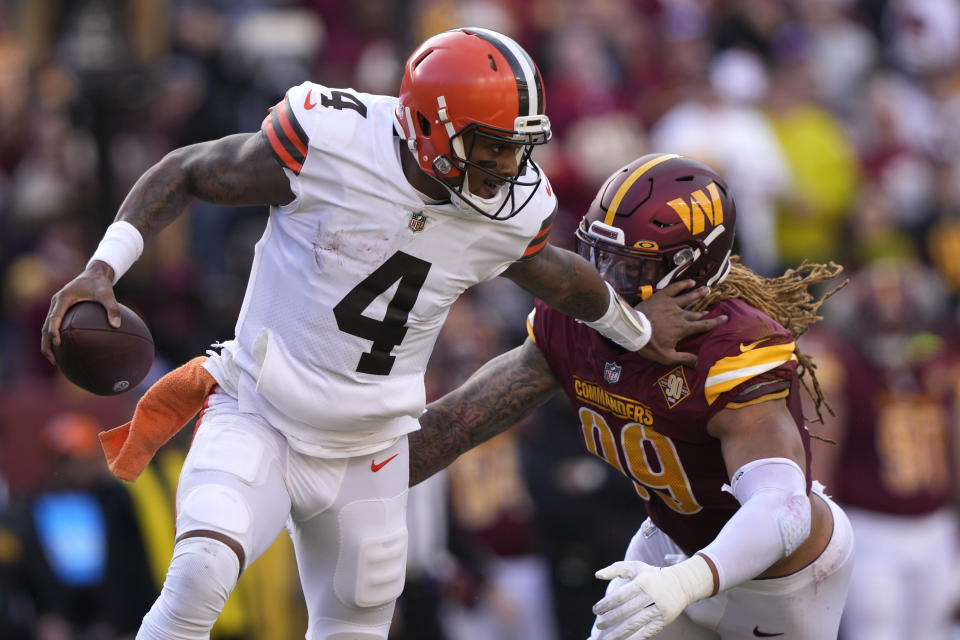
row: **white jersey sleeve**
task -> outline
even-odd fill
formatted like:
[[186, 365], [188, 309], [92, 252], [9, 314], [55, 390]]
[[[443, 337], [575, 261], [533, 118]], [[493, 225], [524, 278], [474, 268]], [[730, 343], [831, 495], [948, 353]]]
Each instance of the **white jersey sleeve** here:
[[350, 89], [333, 89], [311, 82], [305, 82], [288, 90], [283, 99], [270, 109], [260, 128], [269, 142], [275, 157], [282, 166], [299, 176], [306, 161], [312, 141], [319, 135], [318, 126], [323, 125], [322, 134], [326, 143], [335, 145], [349, 140], [353, 129], [363, 124], [363, 119], [367, 117], [367, 105], [360, 94]]

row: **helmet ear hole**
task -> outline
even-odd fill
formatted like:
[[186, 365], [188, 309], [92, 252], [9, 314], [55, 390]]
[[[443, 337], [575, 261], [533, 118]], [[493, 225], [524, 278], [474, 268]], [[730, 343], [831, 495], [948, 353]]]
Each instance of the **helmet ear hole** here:
[[423, 114], [418, 112], [417, 114], [418, 122], [423, 135], [426, 137], [430, 137], [431, 133], [431, 125], [429, 121]]
[[428, 49], [413, 62], [412, 66], [415, 70], [433, 51], [433, 49]]

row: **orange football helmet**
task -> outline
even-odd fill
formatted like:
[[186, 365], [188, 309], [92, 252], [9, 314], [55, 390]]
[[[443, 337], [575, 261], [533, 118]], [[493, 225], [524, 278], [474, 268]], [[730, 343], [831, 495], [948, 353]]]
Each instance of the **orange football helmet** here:
[[[452, 201], [463, 209], [476, 211], [493, 219], [505, 219], [517, 214], [529, 200], [542, 180], [539, 168], [530, 160], [533, 147], [551, 140], [550, 120], [544, 113], [544, 91], [540, 72], [530, 57], [513, 39], [496, 32], [479, 28], [460, 28], [441, 33], [428, 39], [414, 51], [406, 63], [395, 113], [397, 127], [423, 171], [435, 178], [450, 191]], [[470, 143], [478, 135], [517, 146], [518, 168], [516, 175], [506, 177], [495, 173], [484, 163], [470, 162]], [[468, 166], [503, 182], [503, 188], [495, 198], [481, 198], [471, 193], [467, 181]], [[518, 203], [514, 191], [515, 186], [533, 187], [523, 202]]]

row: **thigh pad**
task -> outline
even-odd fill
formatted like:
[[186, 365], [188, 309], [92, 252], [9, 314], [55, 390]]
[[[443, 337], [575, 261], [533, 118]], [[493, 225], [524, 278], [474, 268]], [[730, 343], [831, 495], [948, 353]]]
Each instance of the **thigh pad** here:
[[338, 597], [344, 604], [360, 607], [376, 607], [391, 603], [401, 594], [404, 585], [407, 549], [407, 532], [405, 518], [406, 492], [392, 498], [356, 501], [348, 504], [340, 511], [339, 518], [341, 545], [334, 578], [334, 588]]
[[247, 541], [242, 539], [250, 530], [252, 521], [250, 509], [246, 501], [236, 489], [228, 486], [213, 484], [204, 484], [191, 489], [183, 499], [178, 515], [178, 531], [187, 531], [201, 529], [209, 529], [219, 531], [239, 540], [242, 544]]
[[212, 423], [207, 429], [201, 428], [191, 448], [191, 455], [186, 462], [198, 471], [216, 471], [229, 474], [251, 485], [262, 481], [265, 470], [264, 463], [267, 444], [261, 440], [260, 433], [237, 428], [225, 427]]

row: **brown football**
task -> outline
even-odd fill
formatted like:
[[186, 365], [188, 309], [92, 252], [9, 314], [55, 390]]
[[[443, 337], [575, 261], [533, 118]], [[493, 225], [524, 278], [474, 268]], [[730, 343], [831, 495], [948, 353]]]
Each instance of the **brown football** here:
[[154, 343], [151, 333], [142, 318], [129, 308], [120, 304], [121, 326], [115, 329], [109, 325], [105, 309], [98, 302], [84, 301], [75, 304], [68, 309], [63, 319], [60, 330], [61, 345], [52, 347], [58, 366], [65, 377], [78, 386], [96, 395], [114, 395], [127, 391], [141, 382], [148, 373], [154, 358]]

